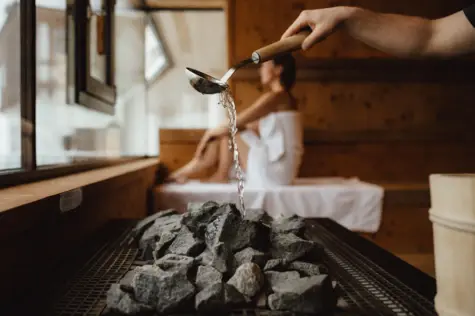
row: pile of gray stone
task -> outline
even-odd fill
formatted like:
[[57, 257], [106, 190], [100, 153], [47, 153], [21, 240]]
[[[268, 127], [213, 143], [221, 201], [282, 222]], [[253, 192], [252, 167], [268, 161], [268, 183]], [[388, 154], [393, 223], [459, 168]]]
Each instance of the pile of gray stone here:
[[254, 308], [317, 314], [330, 312], [335, 308], [337, 297], [335, 287], [322, 260], [324, 249], [319, 243], [305, 239], [305, 224], [303, 218], [293, 217], [273, 221], [261, 210], [249, 210], [244, 218], [234, 204], [219, 204], [211, 201], [204, 203], [192, 203], [185, 214], [179, 214], [173, 210], [161, 212], [146, 219], [137, 226], [136, 233], [140, 248], [153, 257], [150, 262], [131, 271], [117, 284], [112, 285], [107, 294], [108, 312], [120, 315], [131, 315], [166, 314], [190, 312], [221, 314], [235, 309]]

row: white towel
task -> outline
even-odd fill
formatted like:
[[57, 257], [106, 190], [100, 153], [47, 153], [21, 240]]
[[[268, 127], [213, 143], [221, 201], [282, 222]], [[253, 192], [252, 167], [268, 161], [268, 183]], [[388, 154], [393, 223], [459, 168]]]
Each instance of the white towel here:
[[241, 133], [241, 138], [249, 147], [246, 175], [245, 174], [246, 185], [256, 187], [267, 187], [292, 184], [297, 175], [302, 160], [303, 150], [303, 134], [300, 113], [295, 111], [284, 111], [280, 112], [274, 112], [259, 120], [259, 129], [260, 137], [252, 131], [248, 130]]

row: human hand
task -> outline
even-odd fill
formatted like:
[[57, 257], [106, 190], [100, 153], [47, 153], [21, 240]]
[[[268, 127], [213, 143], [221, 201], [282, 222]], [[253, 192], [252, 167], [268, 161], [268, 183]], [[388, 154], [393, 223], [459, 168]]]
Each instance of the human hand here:
[[322, 41], [336, 30], [349, 15], [351, 8], [347, 7], [331, 7], [331, 8], [308, 10], [302, 11], [300, 15], [282, 35], [282, 39], [294, 35], [304, 28], [309, 26], [312, 30], [312, 33], [306, 38], [302, 44], [302, 49], [307, 50], [317, 43]]
[[214, 141], [223, 136], [225, 136], [229, 129], [225, 126], [221, 126], [215, 128], [209, 129], [206, 131], [199, 143], [196, 151], [195, 156], [198, 158], [202, 157], [209, 143]]

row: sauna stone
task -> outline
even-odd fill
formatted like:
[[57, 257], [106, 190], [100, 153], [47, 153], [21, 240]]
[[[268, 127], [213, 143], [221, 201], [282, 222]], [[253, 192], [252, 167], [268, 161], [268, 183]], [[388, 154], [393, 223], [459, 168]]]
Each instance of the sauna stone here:
[[236, 268], [247, 262], [251, 262], [256, 264], [262, 269], [265, 265], [268, 259], [268, 255], [265, 253], [254, 249], [250, 247], [249, 247], [242, 250], [234, 255], [234, 267]]
[[235, 273], [227, 283], [233, 286], [241, 293], [249, 298], [253, 298], [260, 290], [263, 286], [265, 281], [264, 276], [259, 266], [254, 263], [248, 262], [250, 263], [245, 263], [238, 267]]
[[319, 276], [306, 277], [282, 283], [274, 287], [274, 293], [268, 296], [268, 305], [273, 310], [283, 310], [304, 313], [320, 313], [329, 311], [334, 306], [336, 302], [330, 278], [326, 275], [317, 275]]
[[159, 258], [163, 256], [166, 252], [171, 244], [175, 239], [177, 237], [177, 233], [173, 232], [165, 232], [159, 237], [159, 241], [155, 244], [154, 254], [154, 258]]
[[223, 276], [221, 272], [210, 266], [199, 266], [197, 271], [196, 282], [196, 286], [198, 290], [202, 290], [207, 287], [214, 284], [219, 283], [221, 283], [223, 279]]
[[187, 208], [187, 212], [182, 216], [181, 224], [187, 226], [190, 231], [194, 233], [198, 230], [200, 224], [208, 223], [209, 219], [217, 212], [220, 207], [217, 203], [210, 201], [211, 202], [199, 203], [188, 203]]
[[212, 313], [215, 315], [219, 315], [220, 312], [224, 313], [234, 308], [240, 307], [246, 303], [245, 297], [239, 292], [231, 285], [224, 283], [215, 283], [205, 288], [198, 293], [195, 298], [195, 309], [200, 312], [207, 312]]
[[268, 272], [264, 272], [267, 282], [271, 289], [274, 291], [274, 288], [278, 288], [279, 286], [288, 282], [291, 281], [300, 279], [300, 274], [296, 271], [279, 272], [275, 271], [266, 271]]
[[232, 260], [233, 258], [232, 253], [229, 249], [224, 243], [220, 242], [214, 246], [210, 249], [206, 249], [202, 254], [197, 257], [197, 262], [203, 265], [209, 265], [213, 267], [217, 270], [222, 273], [226, 273], [231, 270], [232, 266]]
[[181, 215], [170, 215], [168, 216], [160, 217], [155, 220], [154, 224], [149, 227], [144, 233], [141, 238], [139, 242], [139, 248], [145, 249], [148, 247], [154, 247], [155, 243], [159, 241], [161, 235], [166, 232], [178, 232], [181, 227]]
[[273, 222], [272, 227], [272, 232], [279, 234], [283, 234], [292, 233], [298, 236], [302, 235], [305, 229], [305, 223], [303, 218], [296, 216], [286, 218], [282, 218], [278, 220]]
[[120, 313], [124, 315], [137, 315], [139, 314], [153, 311], [153, 307], [142, 304], [134, 300], [131, 294], [125, 292], [121, 290], [118, 284], [113, 284], [107, 293], [106, 301], [109, 312], [116, 312]]
[[231, 251], [238, 251], [250, 246], [256, 245], [265, 239], [265, 227], [259, 223], [243, 220], [241, 214], [237, 208], [226, 206], [225, 211], [221, 214], [215, 217], [207, 226], [205, 237], [205, 240], [208, 247], [212, 247], [219, 242], [223, 242], [228, 245]]
[[168, 254], [161, 258], [156, 261], [156, 265], [161, 269], [165, 271], [184, 271], [186, 274], [190, 268], [194, 265], [195, 261], [194, 257], [183, 256], [185, 255]]
[[277, 258], [282, 259], [286, 262], [291, 262], [300, 258], [317, 250], [318, 246], [315, 242], [310, 241], [303, 239], [292, 233], [286, 234], [277, 234], [272, 237], [272, 254], [273, 258]]
[[319, 243], [305, 239], [303, 234], [304, 220], [297, 217], [286, 218], [275, 221], [267, 215], [264, 210], [248, 210], [244, 218], [233, 203], [219, 204], [211, 201], [204, 203], [190, 203], [186, 214], [180, 215], [170, 211], [150, 219], [140, 227], [143, 236], [135, 236], [146, 255], [148, 250], [153, 249], [153, 260], [146, 259], [150, 264], [139, 267], [130, 272], [117, 284], [111, 287], [108, 296], [108, 304], [110, 309], [124, 315], [137, 315], [152, 310], [160, 315], [188, 311], [192, 309], [209, 314], [220, 314], [234, 308], [245, 307], [253, 308], [257, 306], [276, 310], [317, 313], [336, 306], [336, 288], [333, 288], [327, 269], [321, 260], [324, 253], [323, 246]]
[[289, 270], [295, 270], [301, 273], [306, 276], [320, 275], [321, 274], [327, 273], [327, 271], [322, 265], [318, 265], [306, 262], [300, 261], [295, 261], [293, 262], [292, 262], [287, 266]]
[[192, 283], [188, 280], [187, 275], [183, 270], [177, 270], [173, 269], [165, 271], [155, 266], [144, 266], [139, 268], [132, 283], [135, 299], [139, 302], [146, 305], [151, 306], [159, 313], [167, 313], [172, 312], [186, 306], [193, 297], [195, 293], [195, 288]]
[[171, 253], [180, 255], [193, 256], [193, 257], [198, 255], [204, 250], [205, 246], [204, 242], [194, 237], [193, 235], [186, 226], [182, 226], [176, 237], [168, 248], [168, 252]]
[[169, 209], [169, 210], [158, 212], [145, 218], [138, 223], [134, 228], [131, 233], [132, 237], [141, 236], [144, 232], [144, 231], [150, 227], [158, 218], [167, 216], [177, 214], [176, 210], [172, 209]]

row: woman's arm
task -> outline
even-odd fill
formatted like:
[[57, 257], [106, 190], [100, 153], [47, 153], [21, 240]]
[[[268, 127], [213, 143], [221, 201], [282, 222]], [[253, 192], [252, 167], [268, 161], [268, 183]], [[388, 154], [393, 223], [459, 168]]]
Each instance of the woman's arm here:
[[274, 111], [278, 105], [278, 101], [281, 96], [275, 93], [270, 92], [266, 93], [259, 98], [249, 107], [244, 110], [238, 114], [237, 118], [236, 123], [238, 130], [244, 130], [249, 123], [256, 121], [270, 113]]
[[372, 47], [387, 53], [399, 56], [452, 56], [475, 52], [475, 28], [469, 19], [473, 19], [474, 6], [466, 9], [466, 12], [461, 11], [440, 19], [432, 20], [419, 17], [374, 12], [366, 9], [354, 7], [336, 7], [304, 11], [285, 32], [283, 37], [290, 36], [303, 27], [309, 26], [314, 30], [303, 43], [303, 49], [308, 49], [334, 32], [337, 28], [341, 27], [353, 37]]

